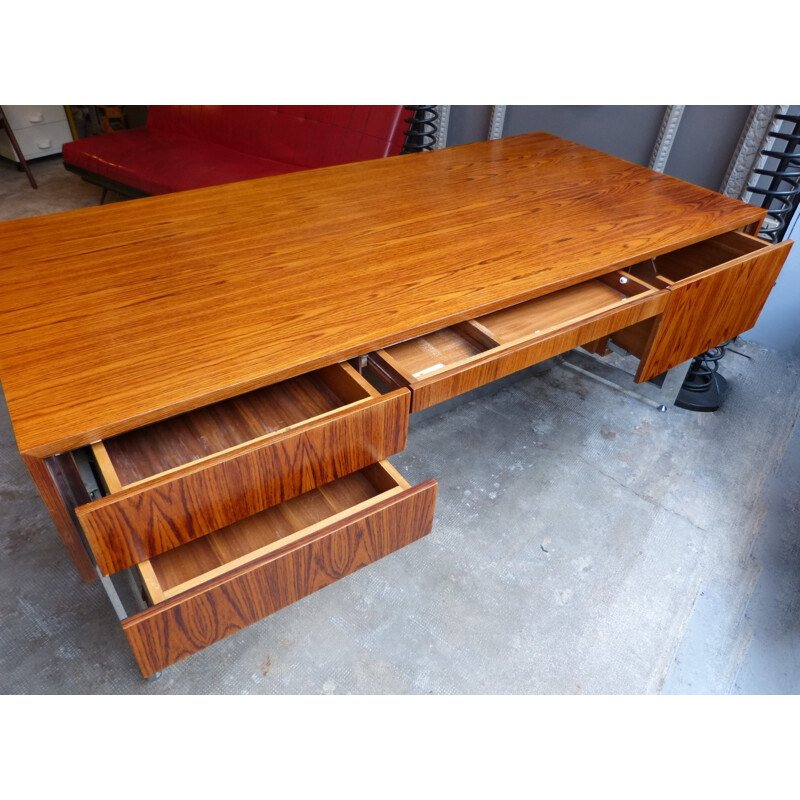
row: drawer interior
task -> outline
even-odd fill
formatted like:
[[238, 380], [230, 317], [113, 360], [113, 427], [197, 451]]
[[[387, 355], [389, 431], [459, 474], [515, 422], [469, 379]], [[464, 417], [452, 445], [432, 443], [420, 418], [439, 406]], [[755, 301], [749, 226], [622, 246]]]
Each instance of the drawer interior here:
[[627, 272], [659, 288], [698, 274], [743, 256], [757, 252], [767, 246], [768, 242], [737, 232], [730, 232], [651, 259], [628, 268]]
[[478, 334], [470, 329], [467, 323], [439, 330], [430, 334], [412, 339], [387, 348], [380, 352], [409, 380], [419, 380], [439, 372], [461, 361], [484, 351], [490, 346], [496, 346], [496, 343], [481, 342]]
[[[121, 486], [126, 486], [269, 434], [274, 433], [376, 395], [376, 391], [347, 364], [339, 364], [278, 383], [104, 440], [99, 448], [94, 446], [98, 463], [110, 485], [116, 479]], [[111, 467], [103, 469], [106, 456]]]
[[541, 297], [478, 318], [477, 322], [500, 344], [506, 344], [522, 339], [532, 338], [569, 324], [573, 321], [617, 306], [629, 298], [647, 292], [649, 288], [620, 274], [615, 274], [563, 289]]
[[378, 352], [379, 357], [411, 385], [447, 369], [461, 364], [480, 354], [511, 343], [546, 335], [582, 319], [622, 305], [627, 299], [655, 291], [654, 286], [619, 272], [556, 291], [550, 294], [386, 348]]
[[137, 566], [153, 603], [160, 602], [232, 569], [267, 554], [291, 540], [304, 537], [341, 515], [351, 512], [364, 504], [409, 488], [409, 483], [386, 461], [375, 464], [306, 493], [143, 562]]

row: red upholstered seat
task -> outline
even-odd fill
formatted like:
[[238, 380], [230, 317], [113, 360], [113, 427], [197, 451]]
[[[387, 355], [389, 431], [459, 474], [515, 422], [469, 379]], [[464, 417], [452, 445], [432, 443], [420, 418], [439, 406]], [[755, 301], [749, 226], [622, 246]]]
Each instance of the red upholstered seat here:
[[147, 126], [93, 136], [65, 144], [62, 151], [65, 167], [103, 185], [118, 184], [146, 194], [159, 194], [398, 154], [404, 144], [404, 106], [149, 106]]

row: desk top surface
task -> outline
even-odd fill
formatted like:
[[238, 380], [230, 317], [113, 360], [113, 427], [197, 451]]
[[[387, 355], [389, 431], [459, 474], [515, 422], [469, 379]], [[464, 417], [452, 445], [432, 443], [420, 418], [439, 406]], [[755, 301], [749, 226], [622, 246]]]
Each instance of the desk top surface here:
[[542, 132], [423, 153], [308, 171], [3, 223], [0, 227], [0, 374], [20, 450], [41, 457], [341, 360], [584, 280], [761, 219], [764, 210]]

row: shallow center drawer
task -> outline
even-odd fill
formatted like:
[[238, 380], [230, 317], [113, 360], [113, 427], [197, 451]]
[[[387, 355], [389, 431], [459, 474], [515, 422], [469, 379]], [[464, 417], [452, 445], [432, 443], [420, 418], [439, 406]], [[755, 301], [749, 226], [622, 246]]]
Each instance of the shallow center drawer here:
[[409, 392], [401, 390], [382, 395], [347, 364], [339, 364], [171, 418], [94, 444], [89, 454], [107, 495], [75, 509], [101, 571], [108, 574], [133, 565], [388, 457], [405, 448], [408, 426]]
[[380, 462], [137, 565], [153, 606], [122, 621], [124, 631], [145, 677], [336, 581], [431, 532], [437, 489], [434, 479], [413, 487], [387, 462]]
[[412, 413], [607, 335], [613, 331], [660, 313], [666, 302], [666, 293], [630, 275], [612, 273], [502, 310], [379, 350], [370, 355], [371, 366], [383, 379], [396, 386], [408, 386], [412, 392]]

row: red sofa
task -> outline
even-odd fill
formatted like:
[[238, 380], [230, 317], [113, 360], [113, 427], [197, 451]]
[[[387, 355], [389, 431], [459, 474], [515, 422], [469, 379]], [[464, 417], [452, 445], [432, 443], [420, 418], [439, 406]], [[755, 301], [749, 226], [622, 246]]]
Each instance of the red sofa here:
[[150, 106], [146, 126], [89, 137], [65, 144], [62, 153], [65, 167], [91, 182], [133, 197], [153, 195], [398, 154], [402, 151], [409, 112], [404, 112], [404, 106]]

